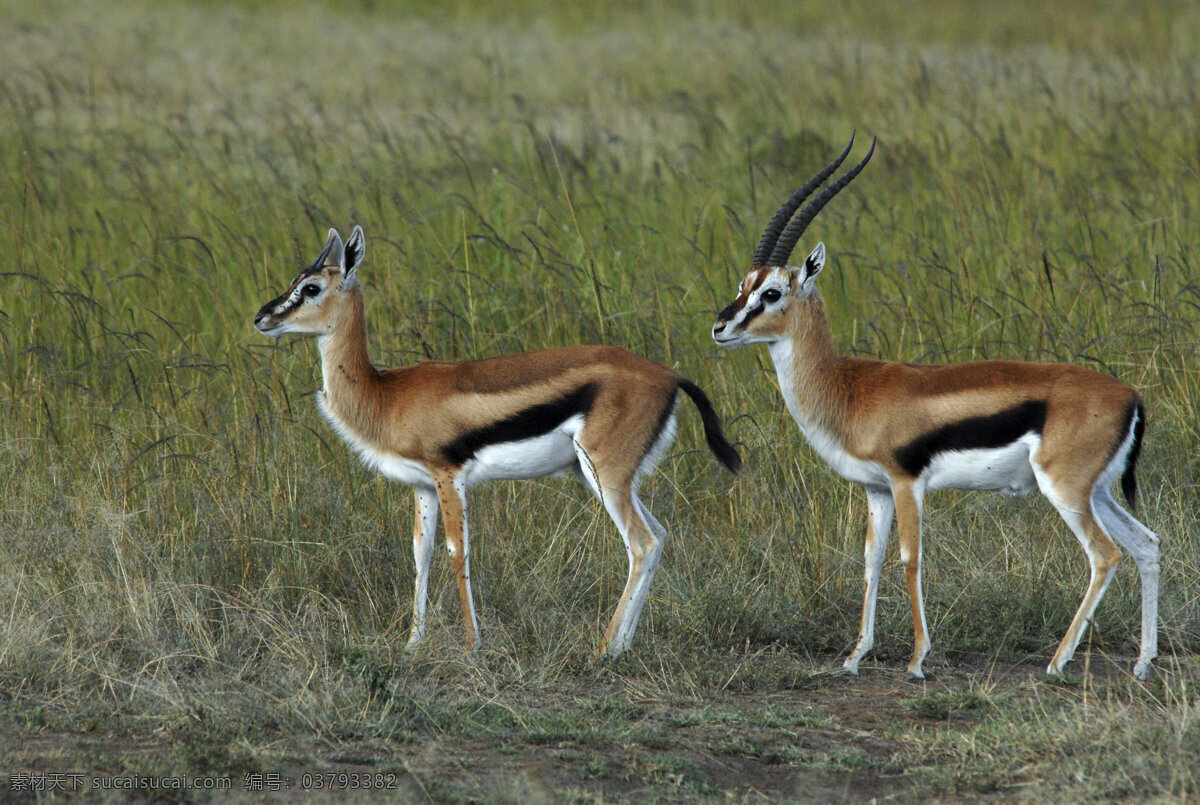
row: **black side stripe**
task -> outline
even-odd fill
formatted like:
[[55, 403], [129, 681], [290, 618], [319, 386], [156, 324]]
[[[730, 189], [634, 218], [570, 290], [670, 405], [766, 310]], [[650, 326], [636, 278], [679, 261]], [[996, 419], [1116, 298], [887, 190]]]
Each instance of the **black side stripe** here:
[[1021, 437], [1032, 432], [1040, 435], [1044, 427], [1046, 414], [1046, 402], [1030, 400], [1006, 410], [988, 415], [968, 418], [926, 433], [896, 451], [895, 458], [902, 469], [912, 477], [918, 477], [929, 465], [935, 456], [948, 451], [994, 448], [1011, 444]]
[[575, 414], [588, 414], [597, 392], [597, 384], [589, 383], [552, 401], [532, 406], [495, 422], [467, 432], [441, 448], [442, 456], [459, 467], [475, 455], [481, 448], [495, 444], [519, 441], [542, 435], [552, 430]]

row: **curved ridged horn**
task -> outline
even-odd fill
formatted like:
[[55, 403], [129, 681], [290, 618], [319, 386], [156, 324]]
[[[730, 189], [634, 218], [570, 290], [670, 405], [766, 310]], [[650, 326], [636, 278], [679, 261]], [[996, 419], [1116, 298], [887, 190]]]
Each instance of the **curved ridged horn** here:
[[856, 132], [852, 132], [849, 143], [841, 154], [805, 184], [794, 192], [777, 211], [770, 221], [755, 252], [752, 265], [757, 266], [768, 266], [767, 260], [787, 223], [811, 193], [825, 181], [840, 165], [851, 150]]
[[774, 247], [768, 260], [764, 265], [777, 266], [785, 265], [801, 235], [816, 215], [832, 198], [858, 175], [870, 159], [875, 149], [876, 139], [873, 138], [871, 147], [867, 155], [855, 166], [822, 192], [790, 222]]

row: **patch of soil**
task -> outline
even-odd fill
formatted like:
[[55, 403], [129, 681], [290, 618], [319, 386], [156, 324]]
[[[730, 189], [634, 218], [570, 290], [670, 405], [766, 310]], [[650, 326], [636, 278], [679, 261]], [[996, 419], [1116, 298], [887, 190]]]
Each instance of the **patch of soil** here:
[[[346, 742], [336, 745], [306, 737], [281, 736], [269, 749], [273, 769], [258, 760], [230, 776], [232, 785], [220, 800], [265, 802], [306, 801], [446, 801], [613, 801], [721, 799], [827, 802], [917, 799], [918, 795], [897, 736], [915, 728], [938, 729], [945, 723], [911, 706], [911, 702], [945, 692], [961, 692], [982, 684], [995, 693], [1026, 691], [1043, 678], [1043, 667], [1029, 664], [988, 668], [935, 667], [928, 681], [904, 682], [902, 663], [865, 663], [860, 676], [818, 674], [815, 683], [800, 690], [715, 694], [710, 700], [715, 722], [679, 718], [683, 709], [655, 701], [638, 708], [636, 718], [657, 729], [663, 740], [587, 747], [575, 742], [507, 744], [434, 735], [415, 743]], [[50, 774], [77, 774], [89, 780], [131, 773], [121, 769], [172, 768], [157, 762], [172, 744], [161, 731], [138, 735], [22, 729], [0, 723], [0, 799], [31, 800], [45, 797]], [[206, 800], [218, 797], [201, 790], [86, 790], [59, 786], [56, 796], [108, 800]], [[547, 695], [580, 702], [621, 690], [621, 682], [578, 682], [575, 688], [547, 691]], [[1127, 669], [1093, 667], [1091, 674], [1116, 675]], [[785, 715], [775, 722], [760, 715], [768, 711]], [[1003, 792], [979, 792], [974, 798], [987, 799]], [[921, 763], [937, 764], [932, 756]]]

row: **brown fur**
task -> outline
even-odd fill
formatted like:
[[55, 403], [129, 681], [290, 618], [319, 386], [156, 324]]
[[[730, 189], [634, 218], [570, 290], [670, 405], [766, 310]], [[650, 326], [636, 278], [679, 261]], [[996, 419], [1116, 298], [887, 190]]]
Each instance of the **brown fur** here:
[[1121, 432], [1129, 405], [1141, 401], [1136, 390], [1106, 375], [1079, 366], [995, 360], [943, 365], [924, 365], [836, 356], [819, 292], [808, 299], [800, 301], [792, 322], [794, 339], [804, 347], [796, 350], [793, 377], [806, 379], [801, 394], [805, 410], [825, 412], [824, 423], [854, 457], [882, 464], [897, 479], [905, 475], [893, 459], [896, 448], [944, 424], [1008, 409], [1025, 400], [1045, 401], [1048, 407], [1041, 453], [1056, 480], [1091, 491], [1111, 457], [1109, 449], [1126, 436]]
[[339, 371], [325, 378], [327, 406], [362, 440], [375, 449], [433, 467], [454, 470], [439, 451], [461, 433], [490, 424], [552, 397], [563, 395], [585, 383], [600, 384], [587, 430], [596, 432], [598, 445], [609, 430], [620, 434], [618, 455], [631, 477], [644, 454], [630, 448], [648, 445], [656, 419], [645, 412], [660, 412], [672, 398], [681, 376], [667, 367], [618, 347], [594, 346], [564, 347], [462, 362], [423, 362], [412, 366], [376, 371], [365, 352], [365, 326], [361, 289], [349, 291], [349, 317], [338, 326], [336, 341], [326, 350]]

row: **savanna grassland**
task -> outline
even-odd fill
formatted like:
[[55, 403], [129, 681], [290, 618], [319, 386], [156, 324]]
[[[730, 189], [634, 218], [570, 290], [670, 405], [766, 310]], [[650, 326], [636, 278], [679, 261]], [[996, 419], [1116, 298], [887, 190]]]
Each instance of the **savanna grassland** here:
[[[173, 778], [227, 779], [242, 800], [360, 798], [364, 782], [399, 801], [1111, 800], [1180, 802], [1200, 796], [1200, 5], [1174, 2], [1034, 3], [878, 2], [759, 4], [735, 0], [599, 4], [175, 3], [6, 0], [0, 6], [0, 776], [5, 797], [210, 799], [209, 791], [172, 789]], [[926, 363], [997, 357], [1077, 363], [1113, 373], [1142, 391], [1149, 409], [1138, 515], [1164, 538], [1160, 657], [1151, 683], [1133, 681], [1140, 597], [1132, 561], [1120, 567], [1064, 684], [1040, 677], [1086, 586], [1086, 557], [1045, 500], [939, 493], [927, 501], [925, 587], [934, 645], [924, 685], [901, 682], [913, 632], [895, 555], [885, 565], [876, 650], [857, 679], [835, 673], [858, 631], [865, 498], [812, 454], [783, 406], [765, 349], [719, 353], [708, 335], [714, 312], [729, 302], [765, 222], [786, 194], [838, 152], [853, 129], [880, 142], [869, 168], [814, 222], [799, 249], [825, 241], [831, 258], [820, 282], [840, 350]], [[314, 342], [259, 337], [250, 319], [320, 248], [327, 228], [365, 227], [369, 348], [379, 366], [592, 342], [623, 345], [674, 366], [708, 390], [749, 466], [733, 479], [708, 456], [691, 405], [680, 406], [680, 437], [642, 497], [673, 533], [631, 652], [612, 664], [592, 656], [625, 578], [624, 548], [602, 509], [570, 478], [493, 485], [472, 491], [473, 568], [485, 648], [468, 656], [448, 561], [435, 556], [429, 639], [409, 654], [411, 494], [364, 469], [322, 422], [310, 394], [321, 384]], [[136, 792], [101, 789], [131, 775], [153, 776]]]

